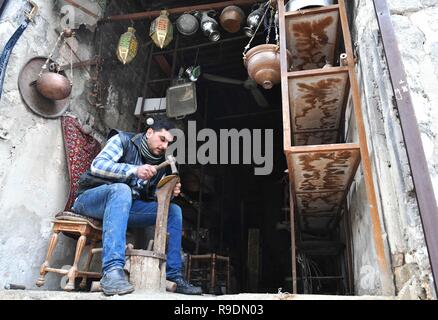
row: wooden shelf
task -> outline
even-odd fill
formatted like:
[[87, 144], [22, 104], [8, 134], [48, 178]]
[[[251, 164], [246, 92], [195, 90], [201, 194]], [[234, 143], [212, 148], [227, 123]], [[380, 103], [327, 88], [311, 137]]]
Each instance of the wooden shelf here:
[[[339, 222], [342, 208], [360, 162], [363, 169], [363, 183], [367, 196], [376, 253], [379, 261], [379, 272], [384, 273], [388, 276], [388, 263], [385, 254], [374, 184], [360, 97], [360, 91], [355, 70], [354, 55], [345, 4], [346, 0], [338, 0], [338, 5], [289, 12], [285, 12], [285, 0], [278, 1], [283, 123], [283, 143], [289, 170], [290, 192], [292, 279], [293, 293], [297, 293], [296, 227], [294, 221], [308, 225], [307, 229], [322, 231], [332, 221]], [[358, 140], [358, 144], [340, 144], [344, 129], [345, 108], [350, 92]], [[346, 52], [348, 67], [336, 67], [322, 68], [328, 63], [333, 66], [337, 65], [337, 53]], [[292, 55], [292, 66], [288, 64], [287, 49]], [[328, 250], [322, 250], [321, 255]]]
[[360, 148], [358, 144], [333, 144], [327, 145], [292, 147], [285, 149], [291, 181], [291, 186], [295, 199], [296, 208], [299, 214], [325, 215], [337, 213], [353, 179], [360, 161]]
[[335, 58], [334, 54], [338, 43], [339, 15], [340, 17], [338, 4], [321, 8], [296, 11], [285, 13], [286, 41], [286, 46], [292, 54], [292, 66], [297, 70], [304, 70], [321, 68], [328, 62], [334, 65]]
[[344, 113], [350, 87], [348, 71], [348, 67], [331, 67], [317, 70], [293, 72], [288, 72], [289, 100], [291, 123], [291, 127], [293, 134], [293, 140], [295, 146], [308, 145], [331, 144], [339, 142], [339, 133], [342, 116]]

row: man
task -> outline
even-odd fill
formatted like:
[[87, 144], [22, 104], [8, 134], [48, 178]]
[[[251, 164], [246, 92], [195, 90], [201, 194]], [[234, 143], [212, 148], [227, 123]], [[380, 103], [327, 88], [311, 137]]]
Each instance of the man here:
[[[103, 220], [103, 229], [102, 278], [100, 282], [105, 295], [126, 294], [134, 291], [134, 287], [126, 280], [123, 268], [125, 263], [126, 227], [143, 227], [155, 224], [158, 205], [155, 196], [156, 187], [161, 178], [169, 171], [169, 167], [161, 169], [157, 172], [155, 166], [164, 161], [166, 150], [175, 137], [168, 131], [174, 127], [173, 123], [167, 118], [148, 119], [151, 123], [146, 132], [137, 134], [113, 130], [109, 133], [109, 140], [103, 149], [92, 162], [90, 169], [80, 177], [78, 194], [72, 209], [77, 213]], [[172, 203], [169, 208], [167, 229], [169, 234], [166, 275], [167, 279], [177, 284], [177, 292], [185, 294], [202, 294], [201, 288], [193, 286], [184, 280], [182, 276], [181, 246], [182, 226], [182, 213], [180, 207]], [[181, 184], [177, 183], [173, 192], [173, 196], [179, 196]]]

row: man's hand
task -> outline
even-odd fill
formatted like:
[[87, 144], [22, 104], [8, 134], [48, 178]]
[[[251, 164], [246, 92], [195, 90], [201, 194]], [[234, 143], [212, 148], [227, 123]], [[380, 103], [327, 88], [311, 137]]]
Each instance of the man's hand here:
[[143, 180], [148, 180], [154, 176], [157, 172], [155, 166], [154, 166], [146, 164], [145, 165], [139, 166], [137, 169], [137, 177]]
[[173, 196], [176, 197], [181, 193], [181, 184], [179, 181], [175, 186], [174, 190], [173, 191]]

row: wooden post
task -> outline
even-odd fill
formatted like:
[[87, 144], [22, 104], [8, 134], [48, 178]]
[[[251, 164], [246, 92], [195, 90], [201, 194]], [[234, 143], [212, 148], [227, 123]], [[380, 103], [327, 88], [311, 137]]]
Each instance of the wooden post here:
[[352, 95], [353, 105], [359, 140], [363, 172], [363, 177], [369, 205], [369, 212], [372, 224], [373, 237], [374, 241], [374, 248], [376, 252], [379, 269], [379, 273], [381, 276], [382, 288], [383, 294], [388, 295], [394, 294], [392, 279], [391, 267], [385, 249], [385, 244], [378, 210], [377, 199], [374, 186], [371, 164], [367, 142], [366, 132], [362, 114], [362, 109], [359, 86], [356, 74], [353, 49], [345, 4], [345, 0], [339, 0], [340, 19], [344, 38], [344, 42], [346, 50], [348, 67], [352, 91]]
[[166, 283], [166, 257], [165, 253], [166, 247], [168, 213], [170, 202], [170, 198], [173, 192], [175, 186], [179, 180], [178, 176], [172, 175], [162, 179], [158, 185], [156, 194], [158, 201], [158, 205], [155, 230], [155, 235], [153, 245], [153, 251], [147, 250], [136, 250], [128, 248], [126, 255], [130, 257], [128, 266], [130, 277], [130, 281], [138, 292], [147, 291], [155, 292], [160, 291], [164, 292], [167, 284], [169, 291], [176, 290], [175, 285]]

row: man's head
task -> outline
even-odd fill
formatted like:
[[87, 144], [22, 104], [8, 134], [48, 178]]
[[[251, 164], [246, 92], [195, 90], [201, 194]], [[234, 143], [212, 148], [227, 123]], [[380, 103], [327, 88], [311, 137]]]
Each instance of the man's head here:
[[160, 156], [164, 155], [170, 143], [173, 141], [174, 137], [169, 131], [175, 127], [174, 123], [166, 117], [157, 117], [159, 116], [153, 118], [153, 124], [149, 125], [146, 131], [147, 142], [150, 152], [155, 156]]

